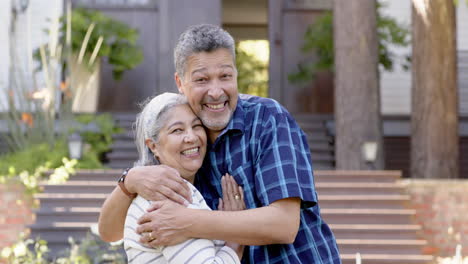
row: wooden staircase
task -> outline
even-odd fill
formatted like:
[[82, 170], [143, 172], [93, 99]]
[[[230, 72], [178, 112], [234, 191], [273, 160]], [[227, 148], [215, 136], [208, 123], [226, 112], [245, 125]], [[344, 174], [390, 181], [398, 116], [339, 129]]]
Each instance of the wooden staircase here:
[[363, 264], [404, 263], [431, 263], [434, 257], [421, 254], [427, 242], [419, 237], [421, 226], [413, 223], [414, 210], [407, 209], [410, 199], [398, 181], [402, 174], [397, 171], [315, 171], [316, 188], [319, 196], [319, 202], [324, 220], [328, 223], [335, 234], [342, 258], [343, 263], [355, 263], [355, 254], [360, 252]]
[[[419, 237], [421, 226], [414, 224], [412, 220], [415, 212], [406, 208], [410, 201], [403, 188], [399, 183], [400, 173], [393, 171], [315, 171], [315, 182], [321, 208], [322, 216], [332, 229], [336, 237], [344, 263], [355, 263], [355, 254], [360, 252], [363, 264], [382, 264], [386, 263], [399, 264], [413, 264], [431, 263], [433, 257], [420, 254], [427, 242]], [[36, 195], [40, 202], [40, 207], [36, 212], [36, 223], [30, 226], [33, 236], [39, 236], [48, 241], [53, 254], [68, 247], [68, 237], [71, 236], [76, 240], [84, 237], [91, 225], [97, 222], [100, 208], [105, 198], [115, 187], [120, 170], [103, 170], [99, 171], [80, 171], [65, 184], [59, 185], [43, 185], [44, 189], [43, 193]]]

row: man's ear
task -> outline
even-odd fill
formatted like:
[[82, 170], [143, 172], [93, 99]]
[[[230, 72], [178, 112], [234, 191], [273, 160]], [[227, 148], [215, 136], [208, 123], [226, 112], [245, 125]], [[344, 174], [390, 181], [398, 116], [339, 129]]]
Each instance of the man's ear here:
[[156, 147], [156, 142], [153, 141], [155, 140], [150, 139], [146, 139], [145, 142], [146, 145], [151, 151], [155, 156], [158, 156], [157, 145]]
[[184, 94], [182, 83], [182, 79], [180, 77], [177, 72], [174, 75], [176, 84], [178, 88], [179, 93]]

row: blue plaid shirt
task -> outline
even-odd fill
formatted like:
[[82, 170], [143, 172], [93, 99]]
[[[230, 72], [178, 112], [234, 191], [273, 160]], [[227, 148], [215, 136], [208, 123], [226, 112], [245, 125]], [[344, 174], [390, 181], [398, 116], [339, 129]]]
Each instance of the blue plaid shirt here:
[[232, 119], [213, 144], [209, 146], [209, 151], [196, 182], [197, 187], [205, 198], [207, 203], [212, 209], [216, 209], [218, 205], [218, 198], [222, 196], [221, 177], [226, 173], [231, 174], [244, 189], [247, 208], [256, 208], [266, 206], [280, 199], [295, 197], [301, 197], [300, 224], [299, 231], [293, 244], [281, 244], [261, 246], [249, 246], [246, 250], [242, 262], [259, 264], [266, 263], [341, 263], [338, 250], [334, 236], [327, 224], [321, 219], [314, 183], [309, 146], [304, 133], [286, 110], [274, 100], [252, 96], [241, 95]]

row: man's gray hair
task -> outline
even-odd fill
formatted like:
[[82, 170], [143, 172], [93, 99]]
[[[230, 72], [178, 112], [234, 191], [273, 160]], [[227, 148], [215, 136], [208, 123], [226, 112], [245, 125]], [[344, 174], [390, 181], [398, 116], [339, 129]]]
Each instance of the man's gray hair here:
[[191, 26], [184, 32], [180, 36], [174, 51], [174, 61], [175, 69], [180, 78], [184, 77], [188, 57], [195, 53], [204, 52], [211, 52], [221, 48], [228, 49], [231, 53], [235, 63], [235, 43], [233, 38], [229, 33], [218, 26], [209, 24], [201, 24], [197, 25]]
[[135, 141], [139, 156], [139, 160], [135, 162], [134, 166], [139, 166], [156, 165], [160, 163], [154, 156], [152, 152], [145, 143], [145, 139], [151, 139], [157, 142], [159, 134], [164, 125], [166, 124], [169, 110], [174, 107], [179, 105], [188, 104], [185, 96], [180, 94], [172, 93], [164, 93], [147, 100], [141, 104], [143, 109], [139, 115], [138, 113], [135, 125], [135, 133], [134, 131]]

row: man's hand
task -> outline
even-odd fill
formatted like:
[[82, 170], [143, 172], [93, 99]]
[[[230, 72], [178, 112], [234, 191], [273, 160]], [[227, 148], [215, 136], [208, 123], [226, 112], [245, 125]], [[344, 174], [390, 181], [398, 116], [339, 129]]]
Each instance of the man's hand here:
[[156, 165], [150, 166], [133, 167], [128, 173], [125, 182], [125, 186], [130, 193], [137, 193], [147, 200], [156, 201], [162, 201], [168, 199], [180, 204], [187, 206], [191, 201], [190, 189], [178, 172], [178, 171], [168, 166], [162, 165]]
[[151, 232], [151, 236], [152, 240], [150, 240], [150, 236], [142, 235], [140, 242], [150, 247], [169, 246], [178, 244], [189, 239], [191, 237], [186, 236], [184, 230], [187, 230], [191, 223], [192, 219], [187, 219], [191, 213], [186, 210], [192, 210], [168, 200], [155, 202], [147, 209], [148, 213], [144, 214], [138, 221], [139, 226], [136, 230], [138, 234], [142, 234]]

